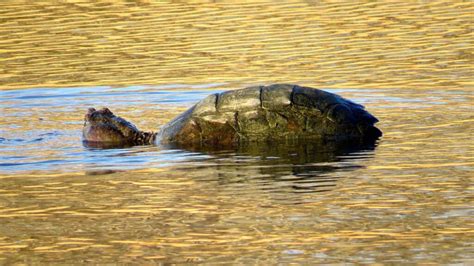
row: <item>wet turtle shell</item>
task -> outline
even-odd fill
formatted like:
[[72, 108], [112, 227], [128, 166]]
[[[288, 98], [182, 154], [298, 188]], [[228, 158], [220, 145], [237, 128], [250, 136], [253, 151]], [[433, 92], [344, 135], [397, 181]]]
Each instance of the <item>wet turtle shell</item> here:
[[378, 120], [365, 110], [363, 106], [332, 93], [317, 89], [287, 84], [276, 84], [267, 86], [259, 86], [213, 94], [205, 98], [161, 128], [156, 139], [161, 143], [172, 143], [186, 145], [226, 146], [251, 141], [267, 141], [295, 139], [325, 139], [329, 140], [376, 139], [382, 135], [381, 131], [373, 126]]

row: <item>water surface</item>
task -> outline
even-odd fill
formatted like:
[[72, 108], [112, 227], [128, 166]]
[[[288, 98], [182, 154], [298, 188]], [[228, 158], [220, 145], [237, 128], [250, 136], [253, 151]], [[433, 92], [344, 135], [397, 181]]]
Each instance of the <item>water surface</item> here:
[[83, 115], [89, 106], [105, 105], [144, 129], [153, 130], [212, 91], [235, 88], [229, 84], [203, 84], [198, 87], [179, 85], [162, 87], [138, 86], [121, 88], [109, 87], [10, 90], [1, 93], [2, 118], [0, 168], [2, 181], [0, 202], [1, 238], [0, 252], [6, 261], [48, 262], [87, 260], [106, 262], [119, 261], [142, 262], [148, 261], [179, 262], [189, 261], [251, 263], [263, 260], [267, 263], [304, 261], [325, 262], [383, 261], [387, 262], [430, 261], [460, 262], [469, 260], [472, 253], [472, 176], [474, 164], [472, 157], [472, 94], [462, 90], [449, 92], [432, 90], [407, 93], [403, 90], [327, 89], [364, 104], [381, 120], [380, 128], [386, 133], [375, 149], [323, 151], [306, 147], [269, 152], [267, 147], [248, 152], [224, 151], [205, 153], [151, 146], [140, 146], [118, 149], [94, 149], [83, 147], [81, 140]]
[[[190, 262], [243, 264], [336, 263], [472, 263], [474, 238], [472, 177], [474, 173], [474, 126], [472, 2], [452, 1], [381, 3], [323, 3], [311, 1], [286, 1], [282, 3], [233, 4], [203, 3], [198, 4], [127, 2], [117, 4], [72, 2], [52, 4], [37, 2], [24, 4], [4, 0], [0, 5], [0, 187], [0, 263], [55, 264], [86, 263], [179, 263]], [[353, 149], [315, 149], [312, 145], [259, 147], [252, 150], [200, 152], [151, 146], [140, 146], [118, 149], [93, 149], [82, 146], [81, 131], [86, 108], [106, 106], [144, 130], [154, 130], [210, 93], [273, 82], [295, 83], [326, 89], [365, 105], [380, 121], [379, 126], [385, 134], [376, 147]]]

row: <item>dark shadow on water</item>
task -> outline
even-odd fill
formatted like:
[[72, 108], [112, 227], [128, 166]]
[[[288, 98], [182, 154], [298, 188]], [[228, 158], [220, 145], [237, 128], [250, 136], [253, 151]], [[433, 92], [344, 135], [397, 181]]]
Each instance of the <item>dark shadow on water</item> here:
[[[112, 163], [114, 169], [106, 168], [85, 171], [89, 175], [101, 175], [127, 171], [125, 164], [138, 166], [144, 162], [155, 161], [148, 167], [159, 167], [161, 163], [166, 163], [168, 171], [179, 176], [210, 184], [216, 189], [220, 186], [234, 196], [244, 193], [264, 193], [280, 199], [285, 202], [293, 204], [302, 203], [301, 199], [304, 195], [325, 192], [332, 190], [341, 178], [348, 176], [350, 172], [363, 167], [363, 162], [370, 159], [373, 155], [376, 145], [376, 141], [342, 141], [295, 140], [281, 142], [245, 143], [235, 147], [211, 147], [164, 145], [155, 148], [150, 146], [134, 147], [110, 144], [83, 142], [90, 151], [99, 153], [97, 159], [105, 162], [100, 164]], [[150, 149], [155, 149], [155, 153], [150, 153]]]
[[199, 180], [208, 181], [215, 181], [223, 185], [229, 185], [250, 182], [257, 183], [261, 190], [270, 192], [311, 193], [323, 192], [331, 190], [339, 179], [345, 176], [344, 172], [352, 171], [363, 167], [360, 160], [366, 160], [371, 158], [376, 145], [375, 141], [370, 142], [348, 141], [344, 142], [324, 141], [288, 141], [286, 142], [264, 143], [248, 143], [232, 149], [224, 149], [217, 147], [182, 147], [170, 145], [165, 147], [169, 149], [179, 148], [208, 155], [207, 157], [197, 160], [192, 157], [187, 161], [174, 167], [177, 171], [190, 172]]

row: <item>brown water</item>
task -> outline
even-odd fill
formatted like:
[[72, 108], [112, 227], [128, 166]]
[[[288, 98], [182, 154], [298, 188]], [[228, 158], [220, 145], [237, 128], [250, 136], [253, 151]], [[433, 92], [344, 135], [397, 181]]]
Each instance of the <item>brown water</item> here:
[[[71, 2], [60, 4], [3, 1], [0, 7], [0, 263], [181, 263], [186, 262], [251, 264], [302, 263], [472, 263], [474, 258], [474, 221], [472, 178], [474, 171], [473, 4], [468, 2], [384, 3], [335, 3], [301, 2], [242, 4], [201, 3], [197, 4], [128, 2], [120, 4]], [[203, 153], [149, 146], [102, 150], [83, 148], [80, 135], [84, 111], [91, 106], [107, 106], [145, 130], [153, 130], [211, 92], [276, 82], [288, 82], [323, 88], [364, 104], [379, 120], [384, 136], [375, 148], [316, 151], [308, 147], [263, 147], [250, 151], [227, 151]]]

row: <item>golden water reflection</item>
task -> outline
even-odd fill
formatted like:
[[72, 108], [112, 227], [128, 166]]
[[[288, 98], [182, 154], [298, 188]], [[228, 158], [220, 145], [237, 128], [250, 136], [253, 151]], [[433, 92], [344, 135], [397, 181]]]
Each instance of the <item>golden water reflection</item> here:
[[[0, 39], [0, 244], [0, 264], [28, 263], [199, 263], [265, 264], [290, 263], [468, 263], [472, 261], [474, 232], [472, 201], [472, 179], [474, 167], [474, 96], [472, 90], [472, 3], [459, 1], [415, 3], [327, 3], [299, 2], [244, 4], [202, 3], [198, 4], [129, 2], [114, 4], [71, 1], [54, 5], [43, 2], [18, 3], [8, 1], [0, 3], [0, 36], [8, 36]], [[279, 81], [325, 88], [366, 105], [369, 111], [379, 118], [384, 136], [376, 148], [341, 154], [331, 154], [323, 160], [295, 161], [266, 157], [225, 154], [203, 154], [150, 146], [105, 150], [88, 149], [82, 146], [80, 136], [84, 112], [88, 107], [105, 105], [145, 130], [154, 130], [209, 93], [261, 83], [268, 84]], [[30, 89], [33, 87], [62, 87], [58, 89]], [[326, 189], [307, 190], [317, 184]]]
[[[259, 157], [259, 152], [239, 154], [226, 153], [204, 154], [147, 146], [107, 150], [88, 149], [82, 146], [80, 138], [82, 115], [92, 102], [103, 102], [112, 97], [111, 108], [145, 129], [153, 129], [209, 92], [182, 88], [167, 91], [158, 88], [80, 89], [69, 88], [73, 104], [67, 101], [62, 89], [26, 90], [13, 91], [5, 97], [2, 130], [3, 139], [0, 143], [3, 159], [0, 192], [0, 253], [4, 263], [22, 262], [125, 262], [138, 263], [161, 262], [251, 263], [330, 262], [467, 262], [471, 256], [470, 244], [474, 233], [472, 221], [472, 175], [474, 164], [472, 135], [465, 132], [473, 132], [472, 95], [461, 91], [448, 92], [442, 91], [332, 90], [364, 104], [381, 120], [380, 126], [385, 135], [377, 148], [339, 154], [329, 153], [314, 157]], [[44, 105], [31, 112], [28, 105]], [[45, 101], [41, 96], [56, 96]]]
[[217, 3], [204, 1], [196, 4], [186, 4], [175, 1], [156, 3], [137, 1], [117, 3], [72, 1], [57, 3], [30, 1], [26, 4], [5, 1], [0, 4], [0, 83], [2, 88], [115, 85], [228, 82], [233, 81], [248, 83], [305, 82], [319, 87], [408, 88], [414, 89], [422, 87], [450, 89], [454, 87], [472, 86], [473, 62], [472, 3], [468, 1], [390, 2], [346, 3], [302, 1], [243, 3]]

